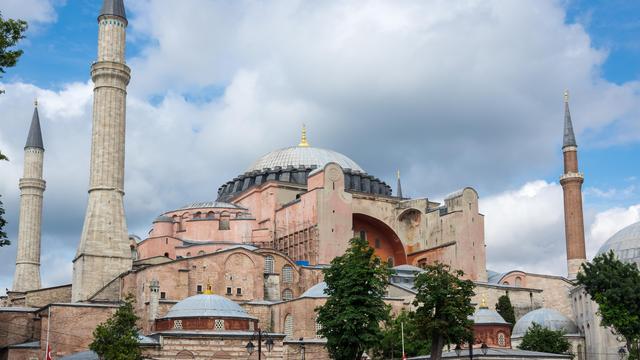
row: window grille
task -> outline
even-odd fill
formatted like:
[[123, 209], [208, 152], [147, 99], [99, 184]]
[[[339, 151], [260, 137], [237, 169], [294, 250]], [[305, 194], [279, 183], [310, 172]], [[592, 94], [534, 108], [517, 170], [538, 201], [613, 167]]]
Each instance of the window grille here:
[[282, 274], [283, 282], [286, 283], [292, 283], [293, 281], [293, 269], [291, 266], [287, 265], [285, 265], [282, 269]]
[[179, 330], [183, 329], [182, 322], [182, 320], [174, 320], [174, 324], [173, 328], [176, 329], [181, 329]]
[[315, 332], [316, 338], [321, 338], [320, 332], [322, 329], [322, 325], [319, 323], [317, 318], [316, 317], [315, 326]]
[[498, 345], [502, 347], [506, 346], [506, 341], [505, 334], [503, 333], [499, 333], [498, 336]]
[[293, 315], [290, 314], [285, 317], [284, 330], [284, 332], [286, 336], [286, 338], [293, 338], [294, 328], [294, 322]]
[[282, 298], [284, 300], [289, 300], [293, 299], [293, 294], [291, 290], [290, 289], [286, 289], [283, 291]]
[[232, 295], [232, 289], [231, 287], [227, 287], [226, 290], [226, 294], [228, 295]]
[[254, 331], [255, 329], [255, 323], [253, 321], [249, 321], [249, 331]]
[[222, 319], [215, 319], [215, 330], [224, 330], [224, 320]]
[[241, 288], [237, 288], [236, 290], [236, 294], [237, 296], [241, 296], [242, 294], [242, 290]]
[[195, 290], [197, 290], [197, 294], [201, 294], [202, 293], [202, 289], [203, 289], [202, 285], [197, 285], [197, 289]]
[[273, 273], [274, 271], [274, 260], [273, 256], [269, 256], [271, 255], [265, 257], [265, 262], [264, 273]]

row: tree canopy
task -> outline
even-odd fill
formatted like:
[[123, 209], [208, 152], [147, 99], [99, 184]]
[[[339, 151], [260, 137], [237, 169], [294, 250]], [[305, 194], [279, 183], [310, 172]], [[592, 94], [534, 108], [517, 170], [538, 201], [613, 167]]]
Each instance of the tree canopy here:
[[372, 348], [382, 340], [382, 332], [380, 326], [381, 322], [387, 320], [389, 315], [389, 308], [383, 301], [388, 283], [390, 271], [387, 265], [374, 255], [374, 251], [365, 239], [355, 238], [350, 241], [350, 246], [344, 255], [337, 257], [331, 261], [331, 266], [324, 270], [324, 279], [327, 285], [326, 293], [329, 297], [324, 305], [317, 308], [318, 316], [317, 320], [321, 327], [318, 333], [327, 339], [327, 349], [332, 358], [338, 360], [359, 360], [365, 351]]
[[617, 259], [614, 253], [612, 251], [594, 258], [592, 262], [583, 264], [582, 270], [577, 277], [577, 281], [597, 304], [599, 308], [598, 312], [602, 318], [601, 326], [610, 327], [625, 339], [627, 350], [631, 359], [640, 359], [640, 271], [635, 263], [625, 263]]
[[425, 267], [425, 271], [417, 276], [415, 283], [417, 294], [413, 304], [417, 307], [415, 316], [417, 327], [425, 340], [431, 340], [431, 359], [437, 360], [441, 358], [443, 346], [449, 344], [459, 344], [471, 340], [473, 321], [468, 318], [473, 314], [475, 309], [471, 304], [471, 298], [474, 294], [473, 290], [474, 286], [472, 281], [460, 279], [465, 274], [460, 270], [451, 270], [448, 265], [437, 263]]
[[510, 323], [512, 329], [516, 321], [514, 309], [511, 303], [508, 295], [503, 295], [499, 297], [495, 307], [497, 312], [503, 317], [506, 322]]
[[383, 336], [381, 341], [375, 347], [372, 355], [374, 359], [402, 359], [402, 327], [404, 325], [405, 355], [409, 357], [423, 355], [430, 351], [430, 339], [425, 339], [420, 336], [415, 319], [415, 313], [403, 310], [397, 316], [385, 321], [382, 332]]
[[10, 19], [4, 20], [0, 12], [0, 74], [5, 73], [6, 68], [15, 66], [18, 60], [23, 53], [23, 51], [19, 49], [15, 50], [8, 50], [15, 46], [19, 41], [25, 37], [24, 34], [28, 27], [27, 23], [22, 20], [18, 20]]
[[561, 354], [567, 353], [571, 346], [567, 339], [564, 337], [564, 333], [561, 331], [556, 331], [545, 328], [535, 322], [526, 332], [518, 348], [524, 350]]
[[88, 346], [91, 350], [97, 353], [100, 359], [109, 360], [142, 360], [141, 350], [138, 345], [138, 329], [136, 325], [138, 318], [134, 311], [134, 300], [132, 296], [129, 296], [112, 317], [105, 322], [97, 326], [93, 333], [94, 341]]

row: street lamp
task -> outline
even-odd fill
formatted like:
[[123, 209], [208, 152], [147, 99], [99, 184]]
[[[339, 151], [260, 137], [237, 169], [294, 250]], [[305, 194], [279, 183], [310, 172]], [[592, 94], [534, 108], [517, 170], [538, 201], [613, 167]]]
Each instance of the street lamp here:
[[483, 342], [481, 346], [481, 351], [483, 355], [487, 355], [489, 348], [485, 342]]
[[266, 339], [265, 344], [267, 351], [269, 352], [273, 349], [274, 343], [273, 339], [267, 335], [263, 333], [259, 327], [256, 332], [255, 331], [250, 340], [245, 347], [250, 356], [255, 350], [255, 346], [252, 341], [257, 338], [258, 349], [258, 360], [262, 360], [262, 348], [263, 334]]
[[622, 358], [623, 360], [626, 354], [626, 351], [624, 347], [620, 347], [618, 351], [619, 358], [622, 360]]

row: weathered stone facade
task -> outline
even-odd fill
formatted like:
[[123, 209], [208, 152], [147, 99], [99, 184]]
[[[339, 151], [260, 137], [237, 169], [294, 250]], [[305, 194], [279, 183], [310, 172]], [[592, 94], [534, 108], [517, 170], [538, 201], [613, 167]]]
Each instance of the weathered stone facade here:
[[37, 106], [35, 107], [29, 134], [24, 151], [24, 163], [23, 176], [20, 180], [19, 185], [21, 193], [20, 204], [20, 213], [18, 233], [18, 245], [13, 287], [12, 291], [21, 292], [41, 288], [40, 271], [41, 231], [42, 217], [43, 195], [46, 185], [43, 179], [43, 170], [44, 150]]
[[106, 13], [100, 15], [98, 19], [99, 26], [98, 59], [92, 66], [91, 73], [94, 84], [93, 123], [89, 197], [81, 239], [74, 262], [72, 298], [74, 302], [86, 300], [117, 276], [131, 268], [131, 251], [129, 247], [128, 236], [123, 204], [124, 188], [125, 136], [126, 112], [126, 88], [130, 79], [130, 69], [125, 63], [125, 41], [127, 21], [123, 16]]

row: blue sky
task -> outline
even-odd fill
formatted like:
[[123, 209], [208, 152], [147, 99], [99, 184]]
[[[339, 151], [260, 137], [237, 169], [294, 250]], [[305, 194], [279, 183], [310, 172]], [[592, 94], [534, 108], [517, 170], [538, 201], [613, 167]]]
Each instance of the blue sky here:
[[[128, 101], [126, 205], [130, 231], [143, 236], [155, 215], [192, 201], [212, 199], [219, 185], [242, 172], [255, 158], [273, 149], [296, 144], [301, 124], [307, 122], [311, 144], [346, 153], [369, 172], [393, 184], [396, 169], [402, 169], [404, 194], [438, 199], [464, 185], [478, 189], [487, 219], [487, 240], [490, 266], [500, 271], [521, 265], [532, 271], [562, 271], [563, 236], [561, 202], [557, 180], [561, 172], [562, 90], [570, 88], [572, 113], [580, 150], [581, 169], [585, 174], [585, 225], [593, 251], [615, 230], [640, 217], [640, 35], [640, 2], [629, 0], [534, 0], [510, 3], [499, 1], [461, 1], [457, 7], [446, 1], [369, 2], [329, 1], [322, 3], [284, 0], [270, 3], [206, 1], [177, 2], [126, 0], [129, 20], [127, 58], [133, 72]], [[13, 161], [0, 167], [0, 189], [7, 208], [10, 236], [15, 237], [23, 142], [34, 96], [39, 97], [47, 155], [45, 169], [47, 181], [43, 231], [44, 267], [60, 268], [44, 278], [49, 284], [67, 281], [70, 260], [79, 237], [86, 200], [91, 104], [90, 63], [96, 58], [97, 18], [101, 0], [0, 0], [0, 11], [33, 19], [21, 60], [0, 82], [8, 92], [0, 98], [0, 110], [13, 121], [0, 129], [0, 145]], [[14, 247], [0, 253], [0, 289], [11, 279]], [[525, 258], [512, 241], [530, 243], [536, 256]]]

